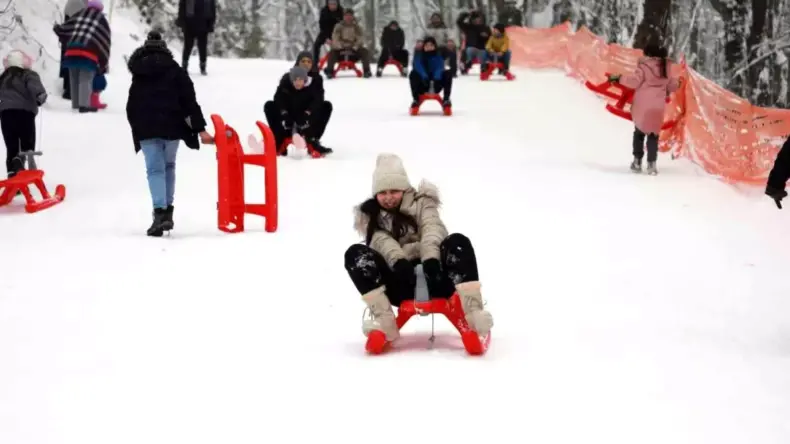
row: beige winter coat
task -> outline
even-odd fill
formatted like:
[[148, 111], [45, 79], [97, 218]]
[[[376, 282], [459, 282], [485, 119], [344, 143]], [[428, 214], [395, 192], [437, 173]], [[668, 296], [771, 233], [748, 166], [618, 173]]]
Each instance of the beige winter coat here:
[[[417, 259], [424, 261], [428, 259], [440, 259], [440, 244], [448, 236], [448, 232], [440, 217], [439, 212], [440, 201], [438, 189], [434, 184], [423, 180], [417, 190], [410, 188], [404, 192], [403, 199], [400, 207], [400, 211], [413, 217], [419, 226], [416, 233], [410, 228], [405, 236], [399, 239], [394, 239], [392, 233], [392, 217], [385, 211], [380, 212], [379, 225], [387, 230], [379, 230], [372, 237], [370, 247], [382, 255], [390, 266], [400, 259], [412, 260]], [[361, 211], [359, 205], [355, 209], [355, 229], [363, 236], [367, 235], [368, 216]]]
[[332, 36], [332, 49], [339, 50], [349, 48], [357, 50], [363, 46], [364, 41], [363, 30], [355, 21], [348, 25], [345, 21], [341, 21], [334, 28]]

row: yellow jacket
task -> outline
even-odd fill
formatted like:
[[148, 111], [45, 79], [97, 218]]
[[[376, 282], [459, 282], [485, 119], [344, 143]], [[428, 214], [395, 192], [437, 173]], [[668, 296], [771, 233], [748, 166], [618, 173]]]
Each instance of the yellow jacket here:
[[509, 37], [505, 34], [500, 35], [502, 36], [497, 37], [492, 35], [487, 42], [486, 47], [487, 52], [501, 53], [506, 53], [509, 49]]

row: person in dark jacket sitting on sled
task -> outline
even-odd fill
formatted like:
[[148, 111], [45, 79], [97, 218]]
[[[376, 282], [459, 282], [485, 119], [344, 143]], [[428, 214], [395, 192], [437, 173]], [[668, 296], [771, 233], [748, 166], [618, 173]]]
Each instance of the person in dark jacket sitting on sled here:
[[[298, 55], [294, 66], [300, 66], [307, 70], [309, 78], [306, 87], [310, 88], [316, 97], [316, 101], [320, 102], [316, 111], [310, 114], [309, 124], [311, 143], [318, 151], [327, 150], [326, 153], [333, 151], [321, 144], [320, 140], [325, 131], [332, 114], [333, 108], [333, 104], [325, 99], [325, 92], [323, 78], [318, 71], [314, 69], [315, 62], [310, 51], [302, 51]], [[290, 82], [290, 74], [286, 72], [281, 79], [281, 84]]]
[[433, 37], [427, 36], [422, 40], [422, 49], [415, 52], [413, 63], [413, 69], [409, 76], [410, 83], [413, 100], [412, 107], [418, 106], [420, 95], [431, 92], [438, 93], [443, 92], [443, 107], [450, 107], [451, 103], [450, 99], [452, 87], [453, 75], [451, 71], [445, 69], [445, 61], [443, 56], [437, 49], [436, 41]]
[[378, 60], [376, 76], [381, 78], [384, 67], [384, 64], [391, 58], [401, 64], [403, 69], [402, 74], [405, 77], [408, 64], [409, 53], [405, 48], [405, 35], [403, 31], [399, 26], [398, 22], [393, 20], [384, 29], [381, 36], [380, 41], [382, 49]]
[[[324, 147], [318, 143], [314, 136], [316, 129], [312, 124], [315, 119], [322, 111], [324, 104], [323, 96], [316, 89], [311, 88], [312, 78], [304, 67], [297, 65], [292, 68], [281, 80], [275, 92], [273, 100], [265, 103], [264, 110], [268, 125], [273, 132], [278, 149], [282, 149], [285, 139], [296, 133], [304, 137], [306, 142], [310, 143], [318, 153], [325, 155], [331, 153], [331, 149]], [[283, 155], [287, 154], [286, 150], [281, 152]]]
[[461, 233], [449, 234], [439, 214], [440, 199], [437, 187], [424, 179], [417, 188], [412, 187], [401, 159], [393, 154], [380, 154], [373, 175], [372, 196], [355, 208], [355, 228], [365, 240], [364, 244], [354, 244], [345, 251], [345, 268], [371, 313], [372, 319], [363, 322], [363, 331], [366, 336], [376, 329], [383, 332], [389, 342], [398, 339], [399, 332], [392, 306], [398, 306], [405, 301], [414, 299], [416, 286], [415, 266], [421, 263], [430, 295], [434, 298], [450, 298], [457, 292], [469, 327], [482, 336], [487, 336], [494, 323], [491, 314], [484, 310], [475, 252], [470, 240]]

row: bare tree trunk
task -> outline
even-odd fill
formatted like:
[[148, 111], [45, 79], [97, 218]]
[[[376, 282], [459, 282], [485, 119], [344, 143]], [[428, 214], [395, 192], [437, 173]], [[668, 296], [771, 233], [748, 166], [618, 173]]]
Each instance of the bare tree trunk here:
[[647, 45], [652, 43], [664, 46], [669, 42], [668, 33], [671, 14], [671, 0], [644, 0], [643, 9], [643, 18], [637, 29], [634, 41], [633, 47], [639, 49], [644, 49]]

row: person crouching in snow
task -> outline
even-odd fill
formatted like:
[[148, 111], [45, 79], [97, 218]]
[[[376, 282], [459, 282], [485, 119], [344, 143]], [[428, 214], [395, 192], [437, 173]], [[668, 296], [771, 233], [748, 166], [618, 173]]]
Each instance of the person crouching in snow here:
[[[319, 153], [326, 154], [332, 153], [333, 150], [323, 145], [320, 141], [325, 131], [333, 111], [333, 104], [325, 99], [325, 91], [323, 78], [316, 68], [314, 69], [315, 64], [310, 51], [302, 51], [298, 55], [294, 66], [299, 66], [303, 68], [307, 71], [309, 78], [305, 86], [315, 95], [316, 110], [309, 110], [308, 119], [308, 126], [305, 136], [307, 140]], [[281, 79], [280, 84], [290, 84], [290, 73], [285, 73]]]
[[633, 159], [630, 169], [635, 172], [641, 172], [644, 153], [645, 137], [647, 137], [647, 172], [652, 175], [657, 174], [656, 163], [657, 159], [659, 135], [663, 124], [667, 96], [679, 88], [679, 82], [677, 78], [669, 78], [668, 55], [666, 48], [651, 44], [644, 49], [644, 57], [639, 60], [637, 67], [633, 74], [625, 76], [617, 75], [610, 76], [609, 80], [635, 90], [631, 110], [635, 130], [633, 134]]
[[374, 318], [362, 324], [365, 336], [374, 330], [381, 330], [391, 342], [400, 336], [392, 306], [399, 306], [404, 301], [414, 299], [416, 284], [415, 266], [421, 262], [431, 298], [449, 298], [457, 291], [469, 326], [482, 336], [487, 335], [494, 324], [491, 314], [484, 310], [475, 253], [470, 240], [462, 234], [449, 234], [439, 214], [440, 199], [437, 187], [424, 179], [417, 189], [413, 188], [400, 158], [393, 154], [380, 154], [377, 159], [373, 176], [372, 197], [355, 208], [355, 227], [366, 243], [351, 245], [345, 253], [345, 268]]
[[39, 108], [47, 101], [47, 94], [38, 74], [32, 70], [32, 60], [21, 51], [14, 50], [4, 60], [5, 69], [0, 78], [0, 127], [6, 147], [6, 166], [8, 177], [11, 178], [24, 168], [24, 158], [20, 156], [21, 152], [35, 151], [36, 141], [36, 125], [35, 120]]
[[197, 102], [193, 84], [187, 72], [180, 67], [157, 31], [152, 31], [148, 35], [144, 45], [133, 52], [128, 61], [128, 68], [132, 76], [126, 110], [134, 142], [135, 152], [143, 151], [149, 188], [153, 204], [153, 222], [147, 232], [149, 236], [162, 236], [163, 232], [173, 230], [176, 156], [180, 140], [184, 140], [188, 148], [199, 149], [199, 141], [210, 145], [214, 140], [206, 131], [206, 125], [201, 108]]
[[442, 54], [438, 50], [435, 38], [428, 36], [422, 40], [422, 48], [418, 51], [416, 51], [413, 60], [413, 68], [409, 76], [411, 89], [413, 100], [412, 107], [418, 106], [420, 95], [431, 92], [436, 93], [443, 92], [443, 107], [451, 107], [451, 102], [450, 98], [452, 89], [453, 78], [453, 74], [450, 70], [445, 71], [445, 60]]
[[69, 70], [70, 91], [73, 109], [78, 109], [80, 113], [95, 112], [99, 109], [93, 105], [97, 104], [93, 99], [93, 81], [97, 73], [105, 73], [109, 64], [111, 41], [111, 33], [109, 24], [103, 12], [103, 4], [97, 0], [89, 0], [86, 8], [79, 11], [62, 24], [55, 25], [53, 29], [60, 39], [67, 42], [62, 65]]
[[481, 72], [485, 72], [488, 68], [488, 63], [493, 59], [497, 62], [501, 62], [503, 67], [499, 73], [503, 75], [509, 71], [509, 67], [511, 55], [509, 38], [506, 33], [504, 24], [499, 23], [494, 26], [492, 35], [488, 40], [486, 44], [486, 52], [483, 53], [481, 63]]
[[264, 103], [264, 111], [268, 125], [273, 133], [278, 151], [282, 155], [287, 155], [287, 148], [283, 146], [286, 138], [290, 137], [294, 134], [298, 134], [304, 137], [305, 141], [312, 144], [316, 151], [322, 155], [330, 154], [332, 150], [321, 145], [315, 137], [315, 130], [312, 126], [314, 118], [321, 118], [320, 114], [324, 105], [323, 95], [311, 87], [313, 79], [304, 67], [297, 65], [290, 69], [288, 73], [282, 77], [272, 100]]

